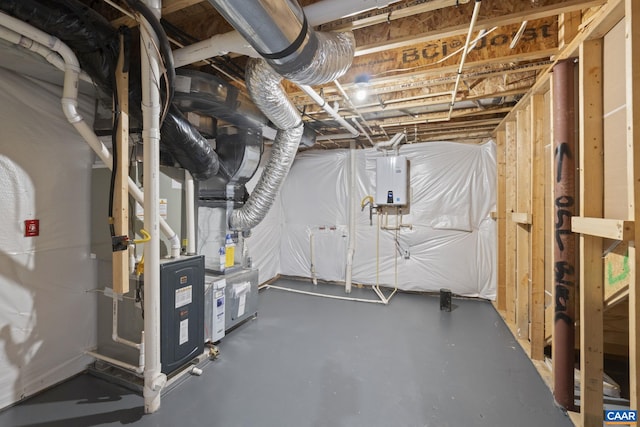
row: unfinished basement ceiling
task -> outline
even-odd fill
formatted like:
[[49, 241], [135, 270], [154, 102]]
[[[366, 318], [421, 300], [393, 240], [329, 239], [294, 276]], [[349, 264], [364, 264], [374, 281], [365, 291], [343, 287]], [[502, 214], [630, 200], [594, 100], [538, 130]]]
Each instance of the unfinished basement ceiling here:
[[[452, 112], [450, 107], [475, 1], [471, 0], [400, 0], [382, 8], [371, 10], [317, 26], [322, 31], [353, 31], [356, 41], [356, 55], [350, 70], [338, 80], [349, 100], [342, 94], [338, 85], [331, 83], [313, 88], [332, 106], [338, 106], [340, 115], [351, 123], [357, 119], [370, 138], [362, 134], [355, 139], [361, 147], [387, 140], [397, 132], [406, 132], [408, 142], [443, 140], [478, 143], [490, 138], [495, 128], [550, 65], [560, 46], [571, 40], [581, 21], [583, 13], [592, 14], [604, 0], [482, 0], [472, 37], [473, 43], [464, 63]], [[175, 49], [234, 30], [207, 0], [163, 0], [163, 21]], [[309, 126], [316, 131], [318, 138], [315, 148], [332, 148], [347, 147], [352, 137], [315, 102], [296, 85], [284, 82], [287, 92]], [[231, 53], [194, 64], [188, 67], [217, 75], [244, 90], [244, 65], [247, 57]], [[116, 26], [136, 24], [108, 2], [122, 5], [121, 1], [83, 0], [86, 4], [99, 11]], [[362, 100], [356, 100], [356, 79], [368, 78], [368, 96]], [[302, 7], [324, 0], [300, 0]], [[377, 2], [359, 0], [365, 7]]]

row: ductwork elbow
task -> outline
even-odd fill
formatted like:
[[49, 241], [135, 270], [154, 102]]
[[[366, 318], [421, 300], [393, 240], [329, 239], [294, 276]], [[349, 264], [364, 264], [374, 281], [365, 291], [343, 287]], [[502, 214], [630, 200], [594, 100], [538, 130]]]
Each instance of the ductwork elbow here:
[[279, 130], [273, 145], [271, 156], [256, 187], [243, 207], [234, 211], [230, 217], [230, 228], [237, 230], [247, 230], [252, 228], [264, 218], [274, 201], [295, 157], [303, 132], [303, 123], [299, 113], [280, 84], [282, 77], [301, 85], [315, 85], [330, 82], [342, 76], [351, 65], [355, 51], [354, 36], [350, 33], [330, 33], [316, 32], [310, 27], [302, 9], [295, 0], [264, 0], [249, 2], [242, 2], [231, 0], [208, 0], [238, 31], [264, 59], [249, 61], [246, 72], [247, 87], [254, 102]]
[[230, 229], [246, 231], [251, 229], [261, 222], [273, 204], [278, 193], [291, 167], [303, 133], [303, 123], [297, 110], [288, 98], [280, 83], [282, 79], [263, 59], [250, 59], [247, 65], [246, 74], [247, 87], [255, 103], [260, 109], [279, 129], [272, 147], [271, 155], [254, 190], [242, 208], [233, 211], [229, 221]]
[[221, 13], [267, 62], [278, 74], [298, 84], [309, 85], [323, 84], [334, 80], [344, 74], [351, 64], [355, 50], [355, 42], [351, 32], [337, 33], [316, 32], [309, 24], [303, 10], [296, 1], [286, 0], [263, 0], [255, 2], [240, 2], [232, 0], [208, 0]]

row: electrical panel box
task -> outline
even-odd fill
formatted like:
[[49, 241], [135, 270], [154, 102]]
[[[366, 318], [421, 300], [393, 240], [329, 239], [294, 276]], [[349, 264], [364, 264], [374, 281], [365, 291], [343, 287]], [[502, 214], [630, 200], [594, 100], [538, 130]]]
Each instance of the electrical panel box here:
[[191, 257], [163, 261], [160, 266], [161, 310], [161, 371], [167, 375], [204, 352], [204, 255]]
[[391, 206], [402, 206], [408, 204], [408, 159], [404, 156], [393, 156], [391, 157], [382, 157], [376, 159], [376, 184], [375, 203], [378, 205]]

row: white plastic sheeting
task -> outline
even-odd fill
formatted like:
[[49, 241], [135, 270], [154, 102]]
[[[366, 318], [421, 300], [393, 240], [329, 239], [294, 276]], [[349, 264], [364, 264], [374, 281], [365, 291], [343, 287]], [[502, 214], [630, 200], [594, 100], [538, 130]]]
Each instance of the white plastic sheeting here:
[[[377, 216], [373, 215], [373, 225], [369, 225], [368, 208], [357, 213], [356, 240], [353, 274], [353, 283], [376, 284], [376, 268], [380, 285], [393, 286], [395, 282], [401, 290], [437, 291], [441, 288], [449, 288], [456, 294], [491, 299], [495, 298], [496, 227], [489, 214], [495, 208], [495, 144], [491, 141], [480, 146], [445, 142], [402, 145], [400, 152], [410, 160], [410, 213], [402, 216], [402, 223], [412, 225], [397, 232], [398, 249], [396, 245], [396, 231], [380, 230], [377, 237]], [[310, 235], [313, 234], [314, 263], [318, 279], [344, 281], [345, 277], [349, 203], [354, 203], [359, 211], [360, 201], [375, 191], [375, 158], [385, 155], [372, 149], [355, 150], [357, 169], [357, 189], [353, 199], [349, 199], [349, 150], [311, 151], [298, 155], [281, 192], [281, 212], [272, 211], [264, 221], [274, 223], [276, 215], [280, 216], [277, 231], [265, 226], [253, 233], [264, 241], [280, 241], [279, 274], [310, 277]], [[251, 252], [258, 265], [274, 263], [272, 250], [265, 252], [264, 245], [254, 244]], [[399, 218], [392, 214], [387, 219], [389, 227], [394, 225]], [[261, 273], [261, 282], [272, 276]], [[377, 238], [379, 257], [377, 262], [376, 251]], [[409, 253], [408, 260], [400, 254]]]
[[[65, 119], [60, 102], [61, 88], [26, 78], [0, 67], [0, 217], [0, 357], [0, 408], [82, 371], [91, 360], [82, 353], [96, 344], [96, 295], [87, 291], [95, 287], [95, 266], [90, 254], [90, 179], [92, 156], [87, 145]], [[40, 219], [40, 236], [24, 238], [24, 223], [26, 219]], [[80, 107], [85, 117], [92, 117], [92, 101], [81, 98]]]

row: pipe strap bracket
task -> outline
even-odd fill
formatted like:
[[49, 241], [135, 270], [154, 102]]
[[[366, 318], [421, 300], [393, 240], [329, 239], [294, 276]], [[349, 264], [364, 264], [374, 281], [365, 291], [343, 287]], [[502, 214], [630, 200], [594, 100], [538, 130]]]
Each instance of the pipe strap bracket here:
[[273, 60], [281, 59], [286, 57], [292, 54], [298, 50], [303, 43], [307, 35], [308, 31], [308, 24], [306, 16], [304, 17], [301, 30], [299, 34], [295, 40], [286, 48], [278, 52], [272, 53], [268, 53], [257, 51], [259, 55], [266, 59]]

